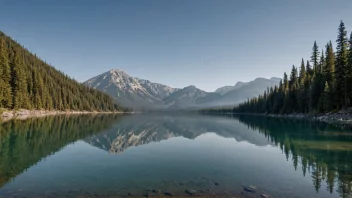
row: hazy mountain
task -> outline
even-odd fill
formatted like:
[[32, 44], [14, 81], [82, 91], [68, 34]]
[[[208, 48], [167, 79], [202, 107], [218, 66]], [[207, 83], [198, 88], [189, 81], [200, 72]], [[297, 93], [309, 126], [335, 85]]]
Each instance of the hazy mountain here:
[[222, 87], [213, 92], [206, 92], [192, 85], [181, 89], [175, 88], [160, 84], [151, 82], [147, 80], [132, 77], [123, 71], [115, 69], [104, 73], [85, 82], [84, 84], [102, 91], [110, 95], [118, 101], [122, 106], [129, 107], [139, 110], [164, 109], [174, 110], [179, 109], [201, 108], [219, 106], [228, 106], [235, 105], [249, 98], [255, 97], [264, 92], [269, 87], [277, 85], [281, 79], [277, 78], [270, 78], [272, 79], [258, 78], [249, 82], [238, 82], [233, 86], [228, 86]]
[[241, 83], [232, 87], [232, 90], [229, 90], [223, 93], [221, 97], [215, 100], [209, 101], [204, 105], [209, 106], [222, 106], [235, 105], [240, 103], [250, 98], [256, 97], [261, 94], [269, 87], [273, 87], [276, 85], [278, 85], [281, 79], [279, 78], [274, 77], [270, 79], [260, 78], [258, 78], [252, 81], [245, 83], [239, 82]]
[[176, 91], [163, 100], [165, 104], [168, 108], [173, 109], [180, 109], [190, 107], [195, 105], [196, 104], [198, 99], [203, 98], [209, 95], [210, 93], [204, 91], [197, 88], [193, 85], [191, 85], [180, 90]]
[[90, 79], [84, 83], [84, 84], [102, 91], [110, 95], [118, 101], [123, 106], [138, 109], [151, 108], [149, 109], [158, 108], [165, 108], [163, 103], [163, 99], [178, 89], [172, 88], [168, 86], [156, 83], [151, 82], [147, 80], [132, 77], [123, 71], [115, 69], [104, 73], [96, 77]]
[[247, 83], [241, 82], [240, 81], [238, 82], [233, 86], [227, 86], [221, 87], [216, 90], [215, 89], [215, 93], [221, 93], [219, 94], [223, 95], [229, 92], [239, 88], [246, 84]]

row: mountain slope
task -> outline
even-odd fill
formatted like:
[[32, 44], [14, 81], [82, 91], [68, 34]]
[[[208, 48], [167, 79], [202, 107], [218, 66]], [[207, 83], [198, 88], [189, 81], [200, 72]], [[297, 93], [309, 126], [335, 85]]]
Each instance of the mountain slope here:
[[113, 69], [98, 76], [87, 80], [84, 84], [88, 86], [102, 91], [108, 94], [118, 101], [121, 105], [132, 108], [137, 109], [146, 109], [165, 108], [162, 100], [178, 89], [173, 88], [160, 84], [151, 82], [147, 80], [140, 79], [130, 76], [122, 70]]
[[199, 89], [192, 85], [187, 87], [186, 87], [173, 93], [168, 97], [163, 100], [165, 104], [168, 108], [173, 109], [181, 109], [190, 107], [195, 106], [200, 98], [203, 98], [209, 95], [210, 93], [204, 91]]
[[279, 84], [280, 80], [280, 78], [274, 78], [276, 77], [269, 79], [262, 78], [258, 78], [252, 81], [245, 83], [243, 83], [235, 88], [223, 94], [221, 98], [206, 105], [209, 106], [220, 106], [235, 105], [240, 103], [248, 99], [256, 96], [263, 93], [267, 88], [272, 87]]
[[223, 95], [229, 92], [239, 88], [246, 84], [247, 83], [240, 82], [240, 81], [236, 83], [235, 86], [226, 86], [218, 88], [215, 92], [216, 93], [221, 93], [219, 94]]
[[6, 35], [0, 31], [0, 108], [15, 109], [23, 108], [28, 109], [64, 110], [86, 110], [91, 111], [95, 110], [100, 111], [116, 110], [118, 108], [111, 97], [94, 89], [89, 88], [83, 85], [52, 67], [43, 61]]

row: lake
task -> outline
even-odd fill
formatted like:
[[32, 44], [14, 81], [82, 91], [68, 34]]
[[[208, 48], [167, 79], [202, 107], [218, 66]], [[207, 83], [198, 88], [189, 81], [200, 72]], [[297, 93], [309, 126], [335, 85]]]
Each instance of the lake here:
[[269, 197], [351, 197], [352, 183], [352, 131], [350, 127], [298, 120], [239, 115], [229, 116], [220, 116], [176, 114], [156, 114], [124, 115], [83, 115], [59, 116], [22, 120], [13, 120], [0, 124], [0, 198], [21, 197], [98, 197], [187, 196], [191, 194], [202, 196], [250, 197], [260, 197], [265, 194]]

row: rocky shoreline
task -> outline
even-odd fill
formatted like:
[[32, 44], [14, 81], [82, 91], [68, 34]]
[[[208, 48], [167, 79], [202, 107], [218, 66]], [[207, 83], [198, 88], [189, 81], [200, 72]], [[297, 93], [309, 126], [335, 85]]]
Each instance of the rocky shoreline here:
[[108, 112], [88, 111], [71, 111], [73, 110], [62, 111], [50, 110], [52, 111], [46, 110], [34, 110], [21, 109], [17, 110], [0, 110], [0, 121], [7, 121], [13, 119], [25, 119], [35, 117], [40, 117], [56, 115], [65, 115], [84, 114], [123, 114], [127, 112], [117, 112], [119, 111], [113, 112]]
[[310, 114], [286, 114], [282, 115], [272, 114], [263, 114], [271, 117], [278, 117], [289, 118], [302, 119], [306, 119], [328, 123], [335, 124], [343, 124], [352, 125], [352, 111], [350, 110], [343, 110], [338, 112], [332, 113], [332, 112], [324, 114], [308, 115]]

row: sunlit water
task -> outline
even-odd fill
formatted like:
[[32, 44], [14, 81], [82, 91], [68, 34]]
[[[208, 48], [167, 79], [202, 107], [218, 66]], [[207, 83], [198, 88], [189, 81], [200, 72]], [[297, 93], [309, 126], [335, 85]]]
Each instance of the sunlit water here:
[[[238, 116], [230, 117], [172, 114], [140, 114], [142, 115], [124, 116], [103, 115], [97, 116], [62, 116], [7, 122], [0, 125], [0, 197], [83, 197], [130, 196], [157, 196], [162, 195], [187, 196], [186, 190], [195, 190], [198, 196], [230, 196], [259, 197], [264, 193], [272, 197], [350, 197], [352, 186], [352, 133], [351, 128], [304, 121], [250, 116]], [[244, 189], [249, 186], [255, 186], [255, 192], [249, 192]]]

